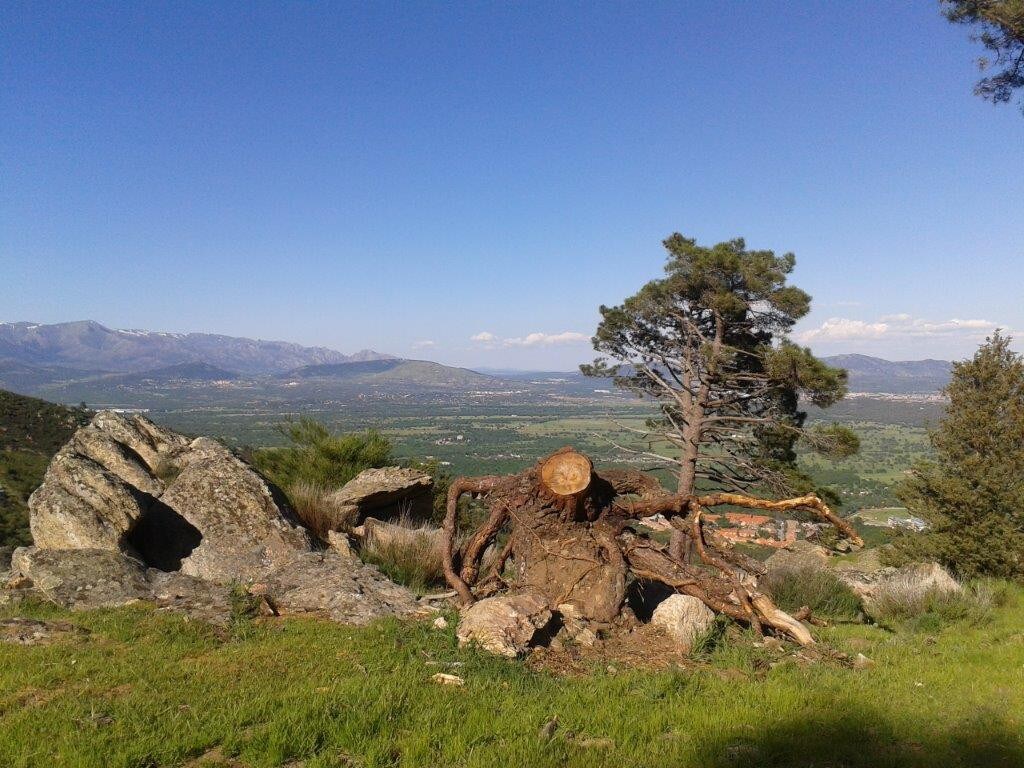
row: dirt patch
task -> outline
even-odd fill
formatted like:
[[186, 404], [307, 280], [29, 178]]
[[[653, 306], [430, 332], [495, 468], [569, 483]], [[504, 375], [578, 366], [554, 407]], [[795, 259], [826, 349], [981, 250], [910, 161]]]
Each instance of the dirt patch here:
[[619, 670], [636, 669], [653, 671], [671, 668], [698, 669], [702, 664], [681, 651], [676, 641], [654, 627], [643, 625], [630, 632], [613, 633], [590, 646], [565, 642], [559, 647], [540, 647], [533, 649], [526, 658], [526, 665], [532, 669], [571, 676], [592, 674], [597, 669], [603, 668], [612, 673]]
[[88, 631], [69, 622], [59, 621], [46, 621], [23, 618], [0, 619], [0, 642], [21, 645], [37, 645], [46, 644], [68, 638], [75, 638], [87, 635]]

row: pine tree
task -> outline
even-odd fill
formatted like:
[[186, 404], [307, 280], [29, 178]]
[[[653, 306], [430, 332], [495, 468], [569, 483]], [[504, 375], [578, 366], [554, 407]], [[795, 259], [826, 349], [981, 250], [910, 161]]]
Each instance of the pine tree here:
[[809, 492], [811, 481], [796, 470], [796, 440], [806, 437], [814, 447], [845, 456], [858, 450], [856, 435], [838, 426], [807, 431], [801, 401], [827, 408], [846, 393], [846, 372], [830, 367], [787, 339], [791, 327], [810, 310], [810, 295], [786, 282], [796, 262], [791, 252], [780, 256], [769, 250], [748, 250], [742, 238], [705, 247], [677, 233], [663, 241], [668, 255], [664, 278], [652, 280], [618, 306], [600, 308], [602, 319], [592, 343], [604, 357], [581, 369], [589, 376], [613, 376], [616, 384], [660, 405], [660, 417], [648, 423], [650, 440], [672, 448], [660, 454], [676, 465], [677, 489], [682, 496], [693, 493], [700, 480], [705, 486], [743, 492], [757, 486], [777, 492]]
[[952, 379], [945, 392], [950, 399], [946, 415], [929, 437], [936, 455], [935, 460], [919, 462], [897, 492], [909, 511], [927, 520], [933, 528], [922, 536], [906, 536], [895, 544], [894, 561], [932, 557], [965, 577], [984, 575], [1017, 578], [1024, 576], [1024, 358], [1010, 350], [1011, 339], [997, 332], [982, 345], [972, 359], [954, 364]]

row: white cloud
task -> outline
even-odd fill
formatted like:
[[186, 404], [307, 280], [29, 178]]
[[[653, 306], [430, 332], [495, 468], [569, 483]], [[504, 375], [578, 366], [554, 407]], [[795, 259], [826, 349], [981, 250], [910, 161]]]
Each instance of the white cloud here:
[[507, 346], [520, 346], [524, 347], [545, 346], [566, 345], [584, 343], [589, 341], [589, 337], [583, 333], [566, 331], [561, 333], [551, 334], [537, 332], [531, 333], [524, 337], [505, 339], [503, 343]]
[[475, 342], [492, 343], [497, 340], [497, 336], [494, 334], [486, 331], [482, 331], [470, 337], [470, 340]]
[[880, 338], [886, 334], [889, 328], [887, 324], [882, 322], [874, 323], [867, 323], [863, 321], [843, 318], [830, 318], [817, 328], [808, 330], [797, 335], [802, 343], [809, 343], [816, 340], [836, 340], [869, 339]]
[[415, 342], [411, 345], [412, 349], [426, 349], [436, 347], [436, 342], [433, 340], [421, 340]]
[[931, 321], [914, 317], [906, 313], [883, 316], [874, 322], [838, 317], [830, 318], [817, 327], [800, 332], [796, 336], [801, 343], [885, 339], [921, 339], [956, 336], [964, 338], [981, 337], [995, 329], [999, 323], [982, 319], [963, 319], [955, 318], [943, 321]]

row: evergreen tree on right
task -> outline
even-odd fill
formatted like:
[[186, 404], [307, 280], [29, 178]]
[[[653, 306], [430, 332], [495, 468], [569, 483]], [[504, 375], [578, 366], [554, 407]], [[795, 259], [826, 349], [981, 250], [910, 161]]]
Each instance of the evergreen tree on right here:
[[936, 559], [963, 577], [985, 575], [1021, 579], [1024, 575], [1024, 358], [1010, 349], [1011, 339], [996, 331], [971, 359], [954, 364], [952, 379], [945, 392], [949, 398], [948, 412], [929, 438], [935, 453], [935, 459], [918, 463], [897, 491], [901, 500], [910, 511], [931, 523], [930, 531], [922, 535], [901, 537], [895, 544], [890, 558], [896, 562], [918, 559]]

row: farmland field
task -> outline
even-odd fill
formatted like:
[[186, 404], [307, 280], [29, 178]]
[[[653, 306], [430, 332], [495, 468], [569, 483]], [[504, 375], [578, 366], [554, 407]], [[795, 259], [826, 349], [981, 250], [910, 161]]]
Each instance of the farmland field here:
[[[655, 469], [660, 465], [648, 452], [665, 452], [665, 447], [645, 440], [642, 433], [651, 409], [624, 399], [605, 403], [582, 400], [562, 403], [470, 404], [364, 404], [301, 406], [294, 410], [214, 409], [186, 409], [151, 413], [152, 417], [186, 433], [215, 435], [235, 445], [263, 446], [280, 444], [283, 439], [276, 427], [289, 417], [310, 416], [341, 432], [377, 428], [392, 440], [397, 458], [411, 460], [437, 459], [452, 475], [520, 472], [539, 457], [568, 443], [592, 456], [597, 462]], [[861, 438], [861, 453], [848, 459], [832, 460], [808, 453], [801, 455], [801, 465], [820, 483], [838, 492], [848, 513], [865, 507], [896, 506], [892, 488], [916, 460], [929, 454], [926, 429], [921, 425], [855, 421], [847, 422]], [[664, 483], [671, 483], [667, 470], [657, 471]]]

